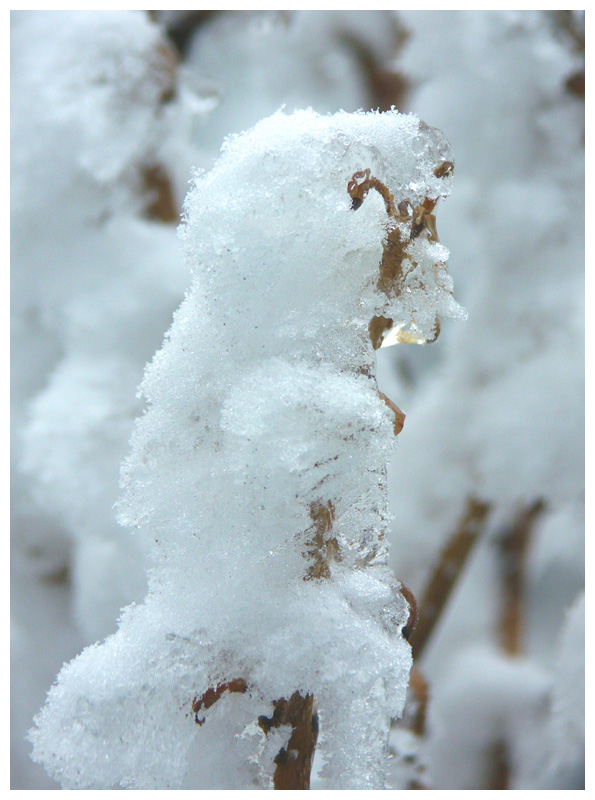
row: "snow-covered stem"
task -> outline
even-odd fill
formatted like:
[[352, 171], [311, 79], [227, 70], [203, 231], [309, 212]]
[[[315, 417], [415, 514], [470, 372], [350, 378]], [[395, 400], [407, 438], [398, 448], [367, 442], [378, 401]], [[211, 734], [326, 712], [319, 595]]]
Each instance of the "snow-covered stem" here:
[[[423, 784], [437, 788], [579, 788], [584, 780], [584, 12], [161, 12], [15, 12], [11, 14], [12, 474], [11, 487], [11, 784], [16, 788], [51, 788], [55, 784], [31, 758], [24, 736], [61, 664], [116, 630], [120, 609], [146, 596], [145, 558], [159, 532], [149, 519], [133, 537], [116, 524], [117, 474], [143, 401], [135, 394], [146, 362], [158, 348], [190, 281], [173, 230], [193, 166], [212, 168], [224, 135], [246, 129], [284, 104], [286, 111], [311, 106], [321, 112], [392, 106], [412, 110], [446, 130], [459, 156], [455, 195], [439, 212], [471, 319], [467, 326], [443, 326], [442, 341], [430, 348], [397, 346], [378, 351], [380, 388], [408, 412], [389, 471], [393, 571], [419, 595], [471, 496], [491, 503], [489, 518], [423, 651], [421, 665], [431, 687], [426, 733], [391, 741], [390, 786], [405, 789], [425, 764]], [[192, 585], [185, 601], [196, 610], [198, 634], [169, 614], [170, 626], [158, 632], [160, 596], [144, 619], [155, 633], [152, 651], [139, 623], [80, 659], [80, 686], [64, 672], [50, 703], [67, 711], [67, 694], [80, 696], [62, 734], [46, 736], [59, 763], [61, 747], [98, 785], [103, 762], [81, 748], [81, 727], [96, 745], [109, 737], [91, 721], [105, 704], [115, 720], [127, 714], [136, 739], [129, 743], [126, 727], [113, 733], [130, 747], [123, 762], [114, 747], [105, 755], [113, 785], [136, 785], [163, 764], [158, 785], [172, 779], [178, 754], [189, 765], [182, 787], [243, 787], [273, 778], [274, 757], [287, 745], [288, 727], [271, 728], [267, 736], [254, 720], [272, 718], [278, 700], [290, 698], [298, 683], [270, 687], [262, 707], [247, 687], [246, 660], [203, 678], [197, 664], [213, 645]], [[292, 527], [282, 503], [277, 504], [278, 529], [306, 541], [295, 582], [323, 590], [340, 578], [345, 515], [335, 491], [305, 498], [300, 526]], [[276, 180], [280, 156], [274, 147], [263, 210], [273, 208], [271, 226], [286, 238], [270, 200], [294, 209], [294, 228], [308, 253], [325, 250], [310, 234], [323, 216], [327, 181], [307, 201]], [[522, 602], [506, 603], [498, 537], [538, 497], [547, 505], [532, 529], [522, 568]], [[195, 532], [218, 542], [218, 551], [188, 553], [196, 584], [210, 581], [216, 596], [235, 585], [215, 566], [246, 531], [211, 523], [198, 505], [190, 508]], [[397, 186], [364, 155], [352, 163], [335, 159], [337, 198], [354, 171], [370, 170], [390, 194]], [[293, 279], [294, 294], [307, 278], [327, 296], [324, 279], [277, 251], [272, 260]], [[373, 211], [388, 219], [382, 195], [374, 188], [351, 220], [358, 225]], [[501, 627], [505, 607], [516, 609], [518, 645], [503, 647]], [[135, 721], [136, 708], [150, 720], [156, 736], [175, 744], [165, 757]], [[238, 488], [222, 475], [221, 518], [232, 512]], [[217, 468], [223, 434], [194, 456]], [[379, 312], [369, 332], [380, 345], [392, 313]], [[331, 701], [322, 697], [320, 749], [335, 722], [325, 712]], [[363, 583], [347, 602], [365, 622], [361, 599], [371, 588]], [[172, 699], [162, 664], [177, 672], [181, 697]], [[260, 252], [272, 253], [253, 225], [254, 209], [245, 219]], [[214, 314], [206, 345], [231, 324]], [[227, 305], [234, 272], [211, 295]], [[229, 197], [248, 204], [241, 182], [229, 181]], [[179, 65], [159, 55], [170, 51], [161, 26], [178, 48]], [[161, 678], [134, 682], [139, 661]], [[403, 724], [415, 723], [415, 696], [410, 690]], [[190, 262], [200, 282], [216, 261]], [[210, 229], [220, 231], [237, 212], [229, 206]], [[244, 318], [238, 338], [252, 340], [258, 333]], [[307, 326], [279, 355], [289, 361]], [[212, 478], [194, 467], [199, 495]], [[293, 300], [283, 305], [285, 326], [293, 325]], [[217, 407], [201, 419], [218, 431]], [[224, 603], [218, 611], [233, 624], [235, 610]], [[277, 585], [263, 569], [258, 578], [276, 593]], [[294, 162], [307, 185], [311, 166]], [[251, 764], [251, 775], [233, 773], [236, 764]], [[287, 427], [300, 417], [285, 403]], [[308, 648], [297, 634], [295, 661]], [[246, 619], [246, 634], [262, 630], [255, 620]], [[179, 516], [171, 504], [170, 527], [178, 529]], [[374, 686], [362, 683], [356, 691], [371, 697]], [[148, 457], [159, 461], [163, 436]], [[314, 336], [323, 351], [330, 331]], [[244, 517], [256, 527], [261, 521], [257, 511]], [[279, 388], [261, 380], [263, 396]], [[372, 375], [354, 360], [353, 374]], [[239, 380], [254, 366], [236, 365]], [[176, 699], [189, 718], [176, 719]], [[197, 439], [191, 412], [187, 437]], [[328, 750], [317, 754], [316, 765], [327, 763]], [[68, 786], [68, 771], [51, 773]], [[249, 305], [251, 292], [245, 291], [238, 308]], [[180, 458], [180, 478], [192, 459]], [[361, 665], [355, 647], [347, 663]], [[188, 749], [180, 731], [195, 737]], [[152, 481], [158, 506], [160, 481]], [[152, 763], [142, 766], [143, 747]]]
[[274, 758], [275, 768], [273, 776], [273, 786], [275, 790], [305, 790], [310, 788], [311, 771], [318, 734], [318, 716], [312, 694], [303, 695], [296, 691], [287, 701], [284, 697], [273, 703], [274, 709], [272, 717], [261, 716], [258, 721], [261, 728], [267, 734], [272, 729], [288, 725], [291, 729], [290, 738], [285, 746], [281, 748]]
[[385, 467], [404, 417], [396, 405], [378, 391], [370, 319], [391, 319], [398, 342], [427, 342], [437, 338], [440, 316], [466, 316], [454, 300], [446, 265], [448, 251], [438, 241], [433, 210], [448, 193], [452, 169], [452, 151], [440, 132], [398, 112], [321, 115], [305, 111], [272, 116], [244, 134], [228, 139], [219, 162], [210, 172], [197, 175], [186, 202], [182, 236], [194, 280], [161, 349], [147, 368], [142, 388], [149, 409], [136, 423], [131, 454], [123, 467], [119, 520], [153, 538], [153, 567], [144, 604], [124, 610], [118, 632], [65, 667], [32, 731], [35, 758], [69, 787], [306, 787], [316, 738], [314, 701], [321, 719], [322, 784], [329, 788], [384, 788], [390, 721], [402, 713], [412, 655], [402, 629], [409, 626], [410, 608], [387, 562], [388, 504]]

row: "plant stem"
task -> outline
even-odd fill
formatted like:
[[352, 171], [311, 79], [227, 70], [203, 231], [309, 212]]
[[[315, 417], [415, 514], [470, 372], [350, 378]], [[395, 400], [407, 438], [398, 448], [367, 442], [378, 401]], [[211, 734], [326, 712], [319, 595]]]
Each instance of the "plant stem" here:
[[274, 760], [276, 767], [273, 779], [274, 790], [283, 789], [289, 790], [310, 788], [310, 775], [318, 733], [318, 716], [315, 709], [313, 695], [309, 694], [302, 696], [299, 692], [295, 692], [288, 701], [283, 698], [274, 702], [275, 709], [271, 718], [261, 716], [258, 720], [259, 726], [267, 733], [273, 728], [290, 725], [293, 729], [287, 746], [281, 749]]
[[541, 499], [521, 510], [508, 528], [501, 533], [498, 542], [499, 561], [502, 590], [502, 604], [499, 625], [499, 631], [501, 646], [506, 653], [513, 656], [521, 654], [522, 644], [523, 597], [524, 593], [526, 555], [534, 522], [546, 505]]
[[466, 510], [457, 530], [448, 543], [424, 592], [420, 602], [417, 625], [410, 639], [414, 661], [419, 660], [430, 638], [471, 551], [481, 532], [490, 507], [487, 503], [472, 498], [468, 501]]

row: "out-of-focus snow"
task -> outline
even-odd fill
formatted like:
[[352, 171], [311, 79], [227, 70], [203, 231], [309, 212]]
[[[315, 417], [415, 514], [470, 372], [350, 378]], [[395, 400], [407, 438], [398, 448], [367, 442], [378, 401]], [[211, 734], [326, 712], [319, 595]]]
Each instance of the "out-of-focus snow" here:
[[320, 114], [342, 109], [351, 112], [370, 105], [370, 87], [360, 59], [370, 58], [386, 68], [390, 65], [403, 32], [402, 24], [390, 12], [332, 11], [297, 11], [268, 14], [239, 12], [215, 17], [199, 29], [188, 52], [188, 61], [197, 72], [212, 81], [219, 91], [220, 103], [216, 114], [211, 114], [204, 131], [212, 141], [222, 141], [225, 136], [244, 130], [283, 106], [289, 111], [311, 106]]
[[552, 696], [550, 724], [552, 736], [550, 742], [550, 761], [542, 783], [548, 788], [563, 788], [569, 778], [577, 785], [584, 779], [585, 757], [585, 596], [583, 592], [576, 599], [568, 611], [558, 643], [558, 654]]
[[23, 737], [59, 666], [87, 644], [115, 630], [119, 608], [146, 593], [144, 556], [148, 548], [138, 537], [123, 536], [111, 510], [118, 494], [118, 471], [140, 404], [134, 397], [145, 363], [159, 344], [188, 281], [173, 226], [145, 219], [144, 171], [158, 163], [169, 177], [173, 196], [181, 205], [191, 163], [197, 163], [197, 152], [189, 136], [204, 114], [202, 99], [180, 79], [173, 51], [160, 29], [141, 12], [14, 12], [11, 16], [11, 284], [12, 516], [12, 609], [22, 646], [13, 656], [13, 788], [49, 788], [55, 786], [31, 760]]
[[[479, 789], [489, 777], [489, 747], [499, 740], [506, 745], [511, 789], [539, 787], [552, 749], [548, 741], [550, 700], [542, 695], [559, 652], [560, 625], [584, 580], [584, 229], [584, 105], [566, 91], [565, 82], [582, 60], [543, 12], [404, 12], [401, 16], [412, 33], [399, 64], [420, 82], [412, 100], [417, 112], [432, 118], [449, 135], [458, 158], [454, 195], [439, 215], [439, 229], [452, 254], [451, 267], [470, 317], [463, 330], [452, 327], [443, 338], [433, 362], [415, 362], [417, 351], [382, 352], [383, 372], [390, 382], [389, 358], [409, 380], [406, 424], [389, 476], [394, 513], [392, 563], [397, 574], [419, 595], [449, 537], [456, 531], [468, 497], [478, 497], [491, 504], [487, 534], [469, 562], [421, 665], [432, 690], [432, 717], [427, 731], [431, 785], [437, 788]], [[517, 663], [499, 660], [510, 671], [519, 668], [516, 699], [509, 706], [509, 680], [494, 660], [476, 663], [477, 648], [494, 648], [501, 600], [497, 537], [522, 506], [544, 500], [546, 508], [534, 525], [527, 555], [523, 596], [523, 659]], [[552, 786], [575, 785], [579, 772], [548, 775]], [[570, 647], [572, 660], [582, 650], [576, 639]], [[581, 718], [577, 702], [572, 712]]]

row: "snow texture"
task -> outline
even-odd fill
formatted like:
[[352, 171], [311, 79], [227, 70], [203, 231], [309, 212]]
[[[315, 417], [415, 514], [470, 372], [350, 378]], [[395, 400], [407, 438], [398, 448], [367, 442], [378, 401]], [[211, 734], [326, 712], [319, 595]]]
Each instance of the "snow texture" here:
[[[435, 177], [436, 168], [452, 158], [446, 140], [415, 117], [389, 113], [319, 115], [306, 110], [289, 116], [280, 112], [225, 143], [221, 159], [210, 172], [197, 175], [187, 199], [181, 234], [194, 280], [161, 349], [147, 368], [142, 388], [149, 409], [136, 423], [131, 453], [123, 468], [119, 520], [151, 535], [153, 563], [146, 601], [124, 611], [118, 632], [64, 667], [31, 734], [35, 757], [66, 788], [171, 788], [183, 786], [191, 751], [192, 770], [213, 786], [267, 786], [273, 769], [272, 754], [252, 725], [276, 700], [298, 691], [315, 695], [322, 723], [323, 782], [329, 788], [384, 788], [389, 720], [402, 711], [411, 658], [401, 632], [409, 610], [386, 563], [388, 521], [385, 469], [395, 442], [393, 413], [377, 391], [368, 322], [380, 313], [429, 334], [437, 312], [462, 315], [443, 276], [447, 251], [423, 233], [416, 239], [410, 291], [386, 293], [378, 289], [378, 268], [386, 235], [398, 223], [388, 217], [383, 200], [372, 192], [355, 212], [346, 189], [353, 173], [367, 168], [413, 208], [447, 194], [450, 177]], [[212, 686], [241, 678], [248, 683], [247, 693], [225, 697], [199, 728], [191, 710], [192, 700]]]

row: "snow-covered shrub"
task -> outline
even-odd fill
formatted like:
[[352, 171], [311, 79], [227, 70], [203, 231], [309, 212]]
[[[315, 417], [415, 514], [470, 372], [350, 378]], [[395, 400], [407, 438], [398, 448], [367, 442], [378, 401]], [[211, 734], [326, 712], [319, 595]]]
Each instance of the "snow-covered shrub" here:
[[448, 251], [438, 243], [432, 211], [438, 199], [448, 193], [453, 160], [444, 137], [415, 118], [393, 112], [322, 117], [308, 110], [289, 116], [281, 112], [226, 142], [221, 159], [211, 171], [197, 176], [187, 200], [182, 236], [194, 280], [162, 347], [147, 370], [142, 387], [149, 409], [136, 423], [132, 452], [123, 468], [119, 519], [153, 539], [149, 592], [143, 604], [125, 609], [118, 632], [65, 666], [31, 734], [35, 757], [66, 787], [253, 787], [280, 783], [281, 764], [304, 758], [291, 742], [298, 725], [280, 724], [274, 710], [290, 702], [316, 702], [320, 718], [323, 785], [333, 788], [382, 788], [385, 784], [389, 722], [402, 711], [410, 663], [409, 647], [402, 635], [410, 610], [386, 562], [388, 521], [385, 469], [403, 415], [376, 389], [374, 348], [382, 338], [373, 320], [390, 320], [401, 336], [433, 339], [439, 315], [462, 316], [445, 269]]

